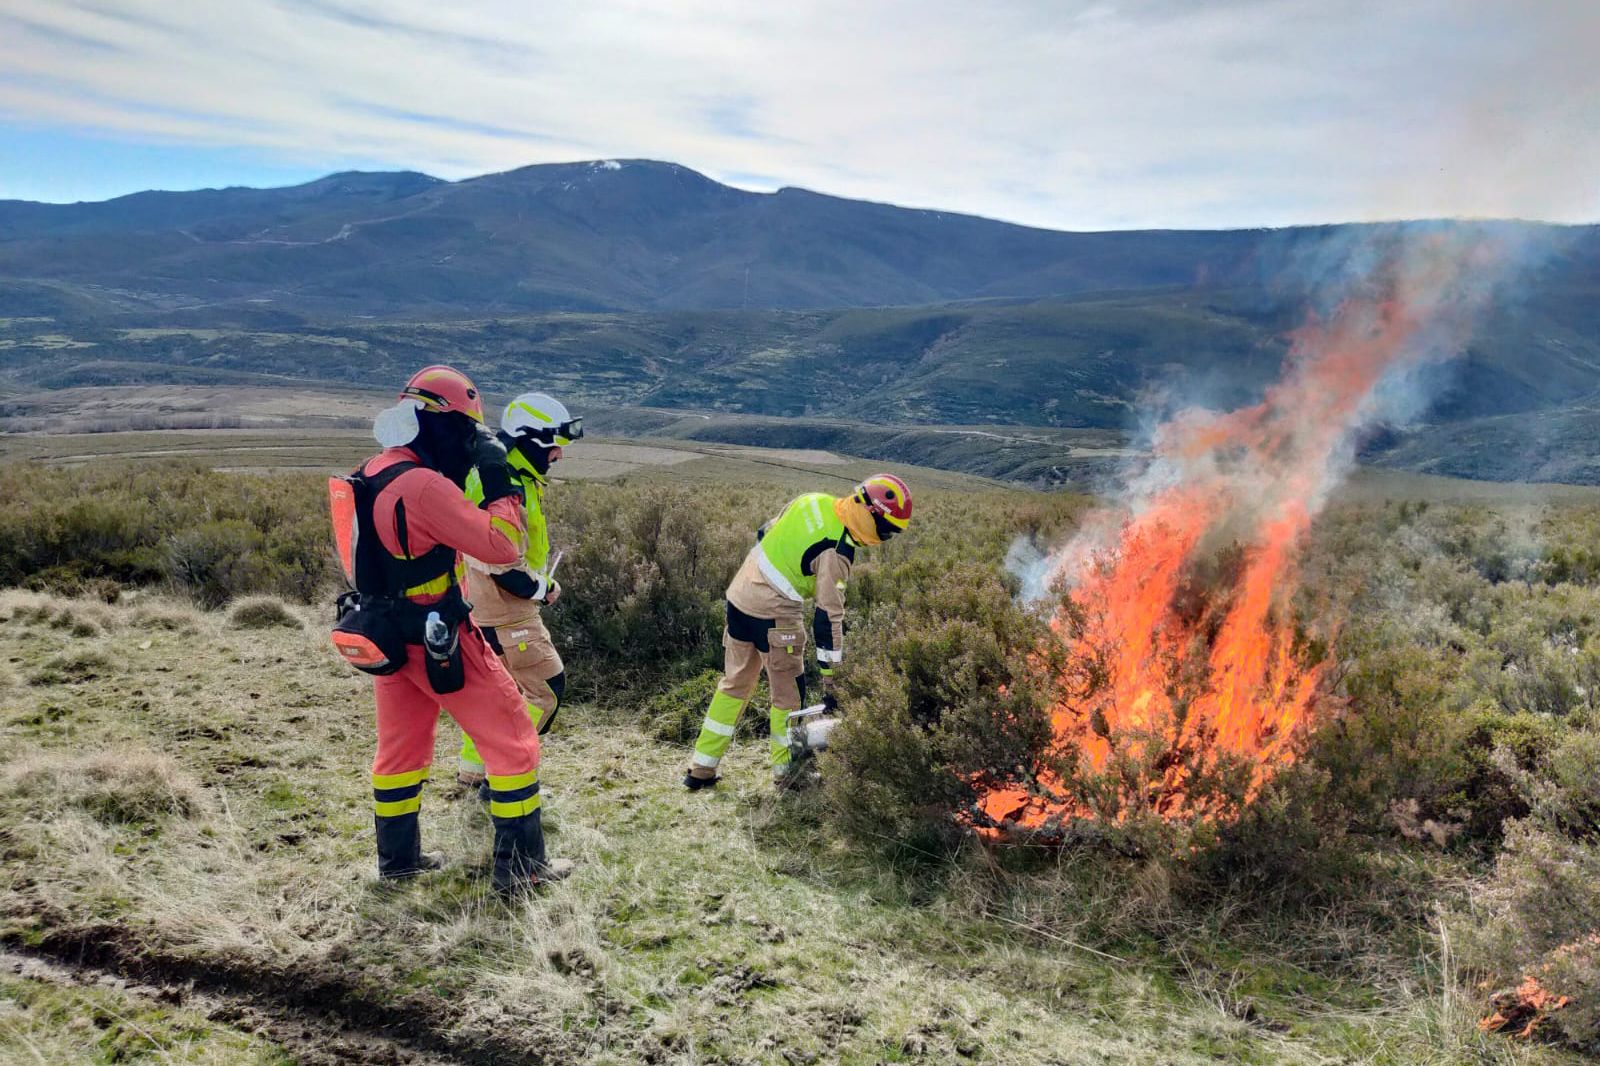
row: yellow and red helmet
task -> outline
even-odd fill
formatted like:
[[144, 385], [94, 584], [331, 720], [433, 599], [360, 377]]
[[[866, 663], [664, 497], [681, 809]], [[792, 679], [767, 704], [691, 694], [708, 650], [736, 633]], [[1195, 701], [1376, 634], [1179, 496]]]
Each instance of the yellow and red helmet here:
[[481, 395], [471, 380], [461, 372], [446, 365], [433, 365], [424, 368], [413, 375], [401, 392], [399, 399], [416, 401], [422, 410], [439, 413], [460, 412], [480, 423], [484, 422], [484, 408]]
[[891, 474], [881, 473], [870, 477], [855, 488], [855, 499], [867, 508], [873, 517], [874, 525], [881, 539], [885, 540], [906, 528], [909, 523], [912, 512], [912, 499], [909, 489], [901, 479]]

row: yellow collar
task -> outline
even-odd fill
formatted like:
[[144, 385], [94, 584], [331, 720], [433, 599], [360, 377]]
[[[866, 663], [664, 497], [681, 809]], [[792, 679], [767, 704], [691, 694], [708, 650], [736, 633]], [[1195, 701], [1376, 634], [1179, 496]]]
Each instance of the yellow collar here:
[[873, 546], [881, 543], [871, 512], [853, 496], [835, 498], [834, 508], [837, 516], [845, 526], [848, 533], [857, 543], [866, 546]]

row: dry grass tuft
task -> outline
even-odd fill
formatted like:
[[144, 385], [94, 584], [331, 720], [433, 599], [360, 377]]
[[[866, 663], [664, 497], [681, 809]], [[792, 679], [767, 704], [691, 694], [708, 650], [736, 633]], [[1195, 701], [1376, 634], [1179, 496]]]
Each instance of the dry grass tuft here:
[[302, 620], [280, 599], [270, 596], [255, 596], [241, 599], [235, 602], [229, 611], [229, 621], [232, 626], [242, 629], [303, 628]]
[[29, 675], [29, 683], [37, 687], [76, 684], [108, 676], [115, 672], [114, 664], [106, 653], [92, 648], [67, 651], [52, 657]]
[[193, 818], [202, 810], [203, 795], [198, 785], [170, 757], [144, 749], [81, 755], [68, 754], [39, 754], [16, 759], [6, 765], [0, 780], [0, 795], [9, 800], [22, 800], [36, 812], [73, 806], [87, 811], [97, 820], [108, 825], [154, 822], [168, 817]]

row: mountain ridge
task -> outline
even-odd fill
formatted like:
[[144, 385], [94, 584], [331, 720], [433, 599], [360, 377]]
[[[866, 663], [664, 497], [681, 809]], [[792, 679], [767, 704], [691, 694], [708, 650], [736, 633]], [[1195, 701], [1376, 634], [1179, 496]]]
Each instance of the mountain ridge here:
[[[855, 201], [801, 189], [743, 191], [671, 162], [604, 160], [529, 166], [449, 183], [413, 171], [341, 172], [289, 187], [141, 193], [85, 205], [0, 204], [0, 389], [278, 379], [346, 383], [387, 379], [429, 361], [456, 361], [488, 388], [514, 390], [533, 380], [587, 405], [656, 405], [788, 418], [830, 417], [909, 426], [956, 423], [1127, 430], [1152, 392], [1226, 407], [1254, 401], [1275, 376], [1314, 291], [1280, 269], [1302, 246], [1389, 223], [1244, 230], [1050, 231], [940, 210]], [[1600, 481], [1600, 463], [1553, 454], [1551, 442], [1600, 454], [1583, 436], [1600, 388], [1600, 228], [1503, 222], [1560, 238], [1556, 253], [1488, 314], [1463, 356], [1431, 374], [1436, 404], [1419, 425], [1388, 429], [1368, 444], [1368, 456], [1412, 468], [1458, 473], [1560, 472]], [[1565, 428], [1516, 449], [1518, 418], [1547, 412]]]
[[280, 303], [299, 313], [392, 316], [426, 313], [787, 309], [924, 305], [974, 299], [1042, 299], [1103, 290], [1226, 285], [1250, 281], [1253, 258], [1263, 246], [1325, 229], [1059, 231], [955, 212], [855, 200], [791, 186], [764, 193], [723, 184], [685, 166], [650, 160], [602, 160], [529, 166], [449, 182], [411, 171], [346, 171], [292, 186], [136, 193], [106, 201], [64, 205], [0, 200], [0, 285], [53, 284], [119, 293], [113, 314], [132, 307], [157, 311], [196, 302], [217, 306]]

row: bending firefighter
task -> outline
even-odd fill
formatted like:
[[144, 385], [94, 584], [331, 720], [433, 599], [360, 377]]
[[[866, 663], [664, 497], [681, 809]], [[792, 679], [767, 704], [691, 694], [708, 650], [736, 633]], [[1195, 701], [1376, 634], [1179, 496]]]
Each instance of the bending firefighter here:
[[893, 475], [880, 474], [867, 479], [848, 496], [838, 498], [818, 492], [799, 496], [757, 532], [758, 540], [726, 591], [725, 671], [709, 706], [684, 783], [690, 791], [713, 787], [719, 779], [717, 769], [730, 744], [739, 717], [765, 668], [771, 696], [770, 761], [775, 783], [784, 784], [792, 762], [787, 727], [789, 714], [802, 708], [805, 664], [804, 599], [814, 598], [813, 631], [826, 702], [832, 703], [832, 672], [843, 656], [843, 617], [847, 585], [857, 546], [877, 545], [907, 527], [913, 506], [906, 484]]
[[[474, 620], [521, 690], [538, 733], [543, 737], [553, 725], [565, 687], [564, 665], [541, 618], [541, 606], [555, 603], [562, 591], [554, 579], [544, 506], [550, 467], [563, 456], [563, 447], [582, 437], [582, 422], [551, 396], [527, 392], [511, 402], [503, 413], [498, 441], [506, 448], [512, 481], [523, 493], [527, 545], [524, 555], [509, 567], [469, 557], [467, 583]], [[469, 732], [463, 731], [457, 778], [462, 784], [482, 786], [486, 767]], [[466, 481], [467, 498], [477, 504], [485, 497], [481, 478], [475, 470]]]
[[[402, 880], [441, 866], [440, 858], [422, 851], [418, 818], [422, 788], [433, 760], [435, 729], [441, 705], [474, 739], [485, 760], [493, 826], [493, 885], [509, 896], [570, 872], [570, 861], [547, 862], [542, 831], [538, 777], [539, 740], [515, 683], [471, 622], [460, 586], [459, 552], [500, 565], [522, 559], [526, 540], [522, 502], [503, 447], [483, 425], [482, 400], [470, 380], [452, 368], [434, 365], [416, 373], [400, 395], [400, 404], [381, 413], [373, 430], [384, 450], [347, 477], [329, 479], [336, 545], [354, 591], [341, 595], [333, 642], [345, 660], [375, 676], [377, 750], [372, 769], [379, 876]], [[468, 475], [475, 467], [482, 487], [482, 506], [473, 506], [462, 493]]]

